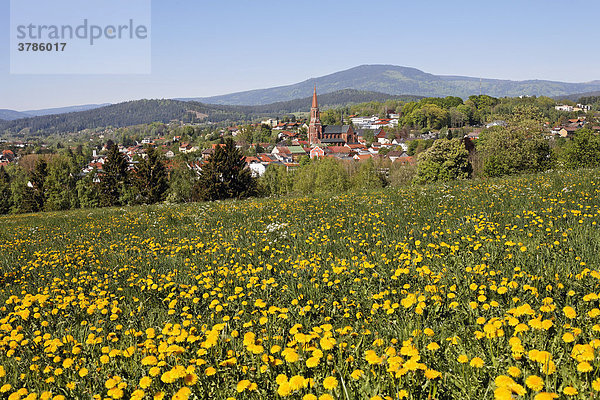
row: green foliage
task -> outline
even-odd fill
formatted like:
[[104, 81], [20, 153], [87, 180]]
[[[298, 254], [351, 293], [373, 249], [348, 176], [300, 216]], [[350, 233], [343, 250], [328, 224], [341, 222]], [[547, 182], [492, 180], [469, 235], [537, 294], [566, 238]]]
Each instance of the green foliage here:
[[430, 139], [418, 139], [416, 140], [412, 140], [408, 142], [408, 148], [407, 153], [409, 156], [413, 156], [419, 154], [424, 151], [431, 147], [435, 141], [436, 140]]
[[145, 156], [138, 163], [135, 169], [135, 184], [139, 191], [139, 203], [144, 204], [153, 204], [164, 200], [168, 186], [166, 169], [161, 155], [158, 151], [151, 147], [147, 147], [145, 151]]
[[441, 139], [435, 141], [432, 147], [418, 156], [418, 169], [416, 179], [417, 183], [429, 183], [439, 181], [449, 181], [457, 179], [466, 179], [471, 177], [472, 169], [469, 159], [469, 153], [465, 148], [463, 142], [459, 139], [445, 140], [447, 139]]
[[294, 180], [293, 190], [298, 193], [306, 194], [319, 193], [338, 193], [346, 191], [349, 187], [349, 174], [343, 166], [340, 161], [330, 158], [325, 158], [318, 160], [313, 160], [308, 164], [301, 168], [295, 173]]
[[0, 169], [0, 214], [7, 214], [10, 210], [12, 205], [12, 201], [11, 196], [12, 196], [10, 182], [11, 184], [11, 180], [10, 176], [3, 166]]
[[100, 176], [100, 206], [115, 206], [125, 204], [126, 188], [129, 184], [128, 164], [123, 154], [118, 151], [118, 146], [114, 145], [109, 147], [106, 159], [103, 168], [103, 172]]
[[82, 208], [95, 208], [100, 207], [101, 203], [100, 194], [100, 190], [101, 188], [99, 183], [95, 182], [95, 179], [98, 179], [98, 173], [95, 168], [76, 183], [76, 187], [79, 205]]
[[197, 176], [195, 172], [188, 167], [186, 163], [175, 163], [170, 173], [169, 186], [166, 197], [166, 201], [170, 203], [179, 203], [190, 202], [194, 200], [194, 186]]
[[577, 131], [572, 141], [565, 145], [562, 156], [565, 166], [572, 168], [588, 168], [595, 167], [600, 165], [600, 137], [588, 129], [582, 129]]
[[387, 181], [384, 175], [376, 167], [374, 162], [372, 158], [367, 160], [360, 163], [357, 174], [352, 177], [352, 187], [356, 189], [362, 189], [360, 190], [368, 189], [381, 188], [387, 186]]
[[550, 146], [536, 123], [525, 121], [518, 125], [512, 125], [508, 127], [496, 127], [486, 130], [481, 136], [477, 145], [478, 155], [482, 158], [483, 166], [483, 172], [488, 176], [500, 176], [528, 172], [544, 171], [550, 167], [552, 163]]
[[76, 176], [79, 173], [72, 163], [70, 159], [64, 156], [53, 157], [48, 166], [48, 174], [45, 180], [46, 198], [44, 209], [49, 211], [66, 210], [73, 208], [77, 208], [79, 204], [76, 188], [77, 181]]
[[[293, 186], [293, 180], [292, 175], [288, 173], [285, 166], [273, 164], [273, 165], [268, 166], [265, 172], [259, 180], [260, 192], [266, 195], [285, 195], [291, 193]], [[306, 161], [305, 163], [300, 165], [306, 165]]]
[[411, 184], [414, 182], [417, 175], [417, 166], [412, 164], [401, 164], [397, 162], [391, 165], [389, 178], [389, 182], [390, 186], [406, 186]]
[[22, 168], [16, 168], [11, 178], [11, 194], [12, 192], [11, 201], [12, 204], [11, 213], [27, 213], [40, 211], [40, 209], [34, 189], [28, 185], [30, 181], [27, 173]]
[[244, 157], [236, 147], [232, 139], [228, 139], [223, 146], [217, 146], [214, 153], [210, 158], [207, 164], [202, 167], [202, 171], [195, 187], [195, 190], [199, 198], [203, 200], [218, 200], [230, 198], [242, 198], [252, 196], [257, 193], [257, 184], [256, 179], [251, 176], [250, 170], [246, 168]]

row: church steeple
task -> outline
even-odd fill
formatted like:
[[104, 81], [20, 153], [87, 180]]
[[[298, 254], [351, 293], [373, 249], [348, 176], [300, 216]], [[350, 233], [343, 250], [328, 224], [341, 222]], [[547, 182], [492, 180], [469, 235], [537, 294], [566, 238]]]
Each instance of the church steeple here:
[[309, 144], [320, 143], [320, 138], [322, 131], [322, 126], [321, 124], [316, 91], [316, 85], [315, 85], [313, 93], [311, 112], [308, 134]]

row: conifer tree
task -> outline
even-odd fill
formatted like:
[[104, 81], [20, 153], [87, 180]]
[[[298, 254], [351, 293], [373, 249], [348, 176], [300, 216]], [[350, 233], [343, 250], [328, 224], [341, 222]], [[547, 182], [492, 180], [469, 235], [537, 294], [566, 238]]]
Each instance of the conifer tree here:
[[256, 179], [252, 177], [251, 172], [246, 166], [244, 158], [240, 151], [236, 147], [233, 139], [228, 139], [225, 143], [216, 147], [214, 153], [210, 158], [207, 164], [203, 166], [196, 187], [197, 197], [203, 200], [215, 200], [231, 198], [242, 198], [252, 196], [257, 193], [257, 188]]
[[164, 200], [166, 192], [168, 188], [167, 173], [160, 153], [152, 147], [146, 147], [146, 157], [142, 158], [136, 168], [135, 173], [136, 184], [141, 198], [140, 202], [147, 204], [152, 204]]
[[128, 173], [128, 165], [124, 155], [119, 152], [118, 146], [113, 144], [109, 147], [107, 156], [103, 168], [103, 174], [101, 175], [100, 194], [100, 206], [115, 206], [122, 205], [123, 196], [129, 180]]
[[10, 175], [6, 171], [3, 166], [0, 169], [0, 214], [6, 214], [10, 211], [12, 203], [11, 200], [12, 196], [10, 182], [11, 183]]

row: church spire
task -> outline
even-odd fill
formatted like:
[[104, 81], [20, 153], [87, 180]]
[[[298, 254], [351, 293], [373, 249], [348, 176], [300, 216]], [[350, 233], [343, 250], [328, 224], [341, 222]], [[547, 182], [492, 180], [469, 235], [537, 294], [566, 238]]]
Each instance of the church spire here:
[[312, 104], [310, 114], [310, 121], [309, 125], [308, 134], [309, 143], [313, 144], [320, 143], [321, 136], [322, 132], [322, 126], [321, 124], [316, 91], [316, 84], [314, 88], [313, 95]]

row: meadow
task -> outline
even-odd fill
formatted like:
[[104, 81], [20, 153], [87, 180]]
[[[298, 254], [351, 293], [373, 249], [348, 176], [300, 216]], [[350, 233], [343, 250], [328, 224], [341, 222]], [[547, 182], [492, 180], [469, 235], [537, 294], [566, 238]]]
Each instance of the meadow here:
[[600, 399], [600, 359], [595, 354], [600, 345], [600, 170], [580, 170], [483, 181], [460, 182], [321, 197], [296, 197], [4, 216], [0, 220], [0, 398], [17, 399], [374, 399]]

